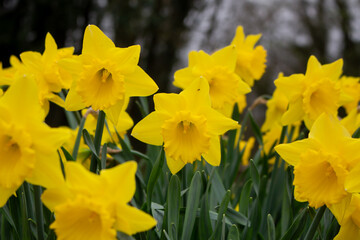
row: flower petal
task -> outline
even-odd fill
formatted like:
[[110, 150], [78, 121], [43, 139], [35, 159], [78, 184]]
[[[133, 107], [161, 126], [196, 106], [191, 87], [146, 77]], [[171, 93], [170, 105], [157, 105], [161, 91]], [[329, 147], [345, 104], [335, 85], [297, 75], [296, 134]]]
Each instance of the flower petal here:
[[220, 144], [220, 140], [219, 136], [215, 136], [217, 137], [212, 137], [210, 140], [210, 144], [209, 151], [206, 153], [202, 154], [203, 157], [210, 165], [215, 166], [219, 166], [221, 161], [221, 153]]
[[166, 159], [167, 165], [173, 175], [177, 173], [179, 171], [186, 165], [183, 161], [179, 160], [175, 160], [167, 155], [166, 154]]
[[126, 92], [128, 96], [148, 96], [155, 93], [158, 89], [158, 87], [152, 78], [143, 70], [138, 66], [136, 66], [135, 71], [131, 74], [125, 76], [125, 86]]
[[3, 188], [1, 185], [0, 188], [0, 208], [4, 206], [10, 197], [14, 194], [17, 189], [15, 188]]
[[318, 146], [317, 142], [311, 139], [304, 139], [292, 143], [286, 144], [281, 144], [277, 146], [274, 148], [279, 155], [289, 164], [295, 166], [297, 165], [301, 158], [301, 153], [303, 153], [309, 149], [316, 149]]
[[115, 46], [111, 39], [108, 38], [97, 26], [93, 25], [88, 25], [85, 30], [83, 44], [83, 48], [82, 53], [91, 54], [92, 54], [96, 56], [100, 54], [104, 54], [110, 48], [114, 48]]
[[135, 126], [132, 131], [131, 135], [139, 140], [149, 144], [161, 146], [163, 143], [163, 138], [161, 134], [161, 129], [162, 121], [159, 117], [157, 113], [157, 112], [154, 111], [147, 116], [138, 123]]
[[134, 161], [129, 161], [112, 168], [106, 169], [101, 171], [100, 176], [106, 179], [109, 187], [108, 192], [110, 198], [110, 196], [122, 203], [128, 203], [132, 199], [136, 189], [135, 176], [136, 171], [137, 167], [137, 163]]

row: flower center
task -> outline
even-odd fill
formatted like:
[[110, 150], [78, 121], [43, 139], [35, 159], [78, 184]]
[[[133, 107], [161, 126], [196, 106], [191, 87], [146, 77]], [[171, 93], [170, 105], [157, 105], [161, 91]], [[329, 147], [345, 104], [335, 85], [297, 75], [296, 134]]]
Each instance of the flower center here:
[[301, 161], [295, 166], [294, 171], [295, 178], [294, 179], [295, 190], [300, 198], [309, 201], [309, 205], [316, 208], [321, 206], [324, 204], [334, 204], [340, 201], [346, 194], [344, 187], [344, 182], [348, 172], [345, 161], [340, 157], [319, 151], [309, 150], [301, 155]]
[[319, 81], [311, 83], [303, 93], [303, 109], [305, 113], [309, 116], [311, 120], [315, 120], [321, 113], [325, 112], [329, 114], [336, 114], [338, 106], [338, 102], [340, 93], [338, 88], [336, 87], [334, 82], [329, 79], [325, 78]]
[[119, 101], [124, 99], [125, 88], [124, 83], [124, 76], [115, 69], [112, 65], [105, 63], [99, 63], [94, 61], [83, 67], [83, 72], [81, 77], [78, 82], [76, 90], [81, 97], [86, 106], [91, 106], [95, 110], [103, 110], [110, 107], [114, 105]]
[[31, 148], [31, 139], [27, 132], [20, 129], [13, 125], [0, 122], [0, 127], [1, 131], [0, 136], [0, 167], [0, 186], [7, 188], [12, 188], [20, 186], [26, 177], [30, 175], [35, 164], [34, 152]]
[[239, 81], [241, 81], [240, 77], [238, 77], [235, 73], [230, 71], [227, 68], [218, 66], [210, 69], [204, 73], [204, 77], [208, 80], [210, 89], [209, 91], [211, 99], [212, 105], [214, 108], [219, 109], [223, 108], [225, 104], [229, 104], [233, 105], [238, 99], [241, 94], [241, 88], [239, 91]]
[[201, 115], [194, 115], [189, 112], [185, 111], [181, 111], [176, 113], [174, 117], [168, 120], [163, 124], [162, 129], [164, 141], [164, 146], [166, 154], [171, 157], [175, 160], [180, 160], [186, 163], [191, 163], [195, 161], [201, 159], [201, 154], [208, 152], [210, 138], [207, 132], [206, 125], [206, 118]]
[[99, 203], [93, 201], [82, 196], [77, 196], [76, 198], [55, 208], [56, 221], [49, 227], [54, 228], [58, 237], [62, 239], [111, 239], [115, 238], [116, 231], [112, 228], [115, 220], [105, 208]]

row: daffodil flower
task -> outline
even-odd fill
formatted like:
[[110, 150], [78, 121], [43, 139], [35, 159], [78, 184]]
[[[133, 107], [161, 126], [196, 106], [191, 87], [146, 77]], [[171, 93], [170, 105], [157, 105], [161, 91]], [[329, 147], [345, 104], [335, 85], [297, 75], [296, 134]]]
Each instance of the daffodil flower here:
[[65, 101], [65, 108], [70, 111], [80, 110], [86, 107], [91, 107], [95, 110], [103, 110], [109, 119], [116, 124], [124, 102], [127, 97], [136, 96], [147, 96], [156, 92], [158, 88], [154, 81], [138, 66], [140, 51], [140, 46], [136, 45], [125, 48], [115, 47], [114, 43], [95, 25], [89, 25], [85, 30], [82, 53], [77, 59], [63, 60], [60, 64], [73, 73], [75, 78]]
[[243, 95], [251, 91], [250, 87], [235, 73], [236, 59], [236, 52], [234, 46], [229, 46], [215, 52], [214, 54], [210, 55], [202, 51], [197, 52], [192, 50], [189, 54], [189, 67], [176, 71], [174, 77], [174, 85], [180, 88], [184, 89], [190, 85], [194, 81], [200, 78], [203, 78], [207, 80], [210, 86], [209, 91], [211, 99], [212, 107], [223, 113], [227, 116], [231, 115], [235, 103], [244, 101]]
[[134, 195], [136, 187], [135, 176], [137, 165], [133, 160], [109, 169], [102, 170], [99, 175], [90, 172], [77, 162], [66, 162], [65, 167], [66, 181], [55, 188], [49, 188], [43, 193], [42, 200], [47, 207], [55, 212], [55, 220], [49, 227], [54, 229], [58, 239], [86, 239], [93, 240], [104, 239], [115, 240], [117, 230], [125, 233], [131, 235], [141, 231], [149, 230], [156, 225], [156, 220], [149, 215], [129, 205], [128, 204]]
[[38, 100], [38, 90], [34, 79], [27, 77], [16, 79], [0, 99], [0, 201], [0, 206], [4, 205], [8, 199], [22, 184], [25, 181], [46, 187], [53, 187], [59, 184], [63, 181], [59, 158], [56, 150], [65, 142], [68, 136], [68, 132], [62, 129], [57, 129], [51, 128], [44, 123], [43, 111]]
[[249, 35], [245, 38], [244, 32], [242, 26], [237, 26], [235, 37], [230, 44], [235, 46], [237, 54], [236, 68], [236, 72], [249, 86], [253, 86], [255, 80], [259, 80], [265, 72], [266, 64], [266, 57], [267, 53], [263, 46], [255, 46], [262, 34], [253, 35]]
[[146, 143], [160, 146], [164, 144], [165, 153], [168, 167], [173, 174], [177, 173], [181, 169], [188, 163], [192, 163], [196, 160], [201, 160], [202, 156], [210, 165], [217, 166], [220, 164], [220, 142], [219, 135], [224, 134], [227, 130], [238, 128], [238, 122], [226, 117], [211, 107], [209, 92], [209, 83], [204, 79], [200, 79], [195, 81], [187, 88], [179, 94], [166, 94], [162, 93], [154, 95], [155, 111], [151, 113], [136, 125], [132, 132], [132, 136]]
[[346, 128], [341, 125], [339, 120], [330, 115], [322, 114], [314, 123], [310, 131], [308, 140], [306, 139], [287, 144], [280, 144], [274, 148], [286, 162], [294, 166], [294, 171], [295, 199], [299, 201], [308, 201], [310, 206], [317, 208], [325, 204], [329, 206], [338, 203], [348, 194], [344, 185], [349, 174], [360, 161], [360, 139], [352, 138]]

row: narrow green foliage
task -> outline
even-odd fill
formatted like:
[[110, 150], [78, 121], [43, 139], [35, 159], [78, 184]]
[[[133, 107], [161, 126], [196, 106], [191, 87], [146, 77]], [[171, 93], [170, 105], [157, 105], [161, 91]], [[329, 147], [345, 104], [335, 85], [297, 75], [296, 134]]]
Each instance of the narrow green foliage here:
[[251, 191], [253, 184], [252, 180], [250, 178], [245, 184], [243, 188], [240, 196], [239, 207], [239, 212], [244, 214], [246, 215], [248, 211], [249, 207], [249, 200]]
[[148, 212], [150, 212], [151, 207], [151, 203], [152, 193], [154, 189], [155, 184], [159, 176], [162, 169], [162, 167], [164, 163], [164, 158], [165, 158], [163, 149], [161, 147], [161, 150], [159, 154], [151, 172], [150, 177], [148, 181], [147, 190], [147, 200]]
[[181, 201], [180, 190], [181, 190], [180, 185], [180, 181], [177, 175], [172, 175], [168, 188], [167, 206], [168, 208], [168, 231], [170, 238], [174, 240], [178, 239], [179, 221], [180, 205]]
[[219, 239], [221, 235], [221, 228], [223, 219], [225, 216], [226, 211], [229, 204], [231, 195], [231, 191], [229, 189], [224, 196], [221, 203], [218, 213], [218, 216], [214, 231], [210, 239]]
[[100, 171], [102, 169], [106, 169], [107, 153], [107, 144], [105, 143], [102, 148], [101, 157]]
[[307, 216], [307, 209], [305, 208], [300, 211], [300, 212], [295, 218], [290, 227], [283, 237], [282, 236], [281, 240], [288, 240], [297, 239], [298, 237], [304, 229], [305, 224], [306, 226]]
[[195, 221], [197, 211], [199, 204], [201, 193], [201, 177], [199, 172], [196, 172], [192, 180], [189, 188], [189, 192], [186, 205], [187, 206], [186, 208], [184, 222], [182, 234], [182, 240], [187, 240], [191, 237]]
[[304, 239], [306, 240], [310, 240], [313, 239], [314, 236], [317, 228], [319, 224], [321, 219], [323, 216], [326, 209], [326, 205], [324, 205], [318, 210], [313, 221], [310, 226], [310, 227], [307, 232]]
[[267, 219], [267, 224], [268, 236], [268, 240], [276, 240], [276, 233], [274, 221], [271, 215], [272, 214], [268, 214]]
[[86, 118], [83, 117], [81, 120], [78, 131], [74, 146], [72, 154], [72, 158], [76, 160], [77, 158], [78, 153], [81, 139], [86, 119]]
[[62, 146], [61, 149], [64, 154], [65, 157], [67, 161], [74, 161], [74, 160], [70, 153]]
[[253, 182], [254, 189], [257, 195], [259, 195], [260, 178], [260, 177], [257, 167], [256, 167], [254, 162], [251, 158], [250, 161], [250, 172], [251, 178]]
[[105, 120], [105, 114], [103, 111], [99, 111], [99, 115], [98, 116], [96, 130], [95, 129], [94, 145], [96, 154], [93, 153], [92, 157], [91, 158], [90, 171], [95, 173], [97, 171], [98, 167], [99, 158], [101, 141], [103, 133], [104, 126]]
[[225, 214], [228, 219], [233, 223], [238, 224], [244, 226], [248, 226], [249, 228], [251, 224], [249, 220], [245, 215], [240, 212], [238, 212], [233, 209], [229, 207], [227, 207]]
[[89, 133], [86, 129], [83, 129], [83, 135], [85, 143], [87, 144], [92, 153], [96, 158], [97, 161], [101, 160], [99, 159], [99, 155], [96, 150], [94, 143]]
[[41, 195], [42, 191], [40, 186], [34, 186], [34, 195], [35, 203], [36, 219], [37, 235], [37, 239], [40, 240], [44, 240], [45, 238], [44, 228], [43, 215], [43, 206], [41, 200]]
[[229, 231], [229, 233], [227, 239], [228, 240], [240, 240], [239, 230], [238, 229], [236, 225], [232, 225]]
[[249, 117], [252, 129], [253, 129], [254, 135], [256, 139], [260, 145], [261, 146], [265, 145], [263, 143], [262, 134], [260, 129], [253, 116], [251, 111], [249, 109], [248, 114], [249, 112]]

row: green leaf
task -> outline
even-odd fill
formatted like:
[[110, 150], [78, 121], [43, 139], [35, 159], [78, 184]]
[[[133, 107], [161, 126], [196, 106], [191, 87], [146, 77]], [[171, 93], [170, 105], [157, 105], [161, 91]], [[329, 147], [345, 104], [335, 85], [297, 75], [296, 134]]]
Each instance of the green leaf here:
[[62, 146], [61, 145], [61, 150], [62, 150], [67, 161], [74, 161], [74, 160], [70, 153]]
[[245, 184], [243, 187], [240, 197], [239, 206], [239, 212], [245, 214], [246, 216], [249, 208], [249, 200], [252, 187], [252, 181], [250, 178]]
[[276, 240], [276, 233], [274, 221], [271, 215], [272, 214], [268, 214], [267, 219], [267, 224], [268, 236], [268, 240]]
[[357, 130], [356, 128], [356, 131], [353, 133], [352, 138], [360, 138], [360, 126]]
[[7, 205], [4, 205], [0, 210], [3, 214], [3, 215], [7, 221], [11, 226], [14, 230], [18, 239], [19, 239], [19, 234], [17, 228], [13, 219], [11, 215]]
[[303, 231], [306, 224], [307, 218], [307, 213], [306, 215], [307, 209], [305, 208], [300, 211], [300, 212], [295, 218], [293, 222], [288, 230], [285, 234], [281, 239], [282, 240], [288, 240], [297, 239], [300, 235], [302, 231]]
[[150, 212], [152, 195], [153, 190], [156, 182], [161, 172], [163, 164], [164, 164], [164, 152], [162, 147], [154, 165], [149, 178], [147, 188], [147, 200], [148, 212]]
[[254, 119], [254, 118], [251, 111], [249, 109], [248, 113], [249, 111], [249, 117], [252, 128], [256, 139], [261, 146], [265, 145], [263, 143], [262, 134], [260, 129], [258, 125]]
[[257, 195], [259, 195], [260, 176], [256, 166], [253, 161], [254, 160], [250, 159], [250, 172], [251, 178], [254, 184], [254, 189]]
[[89, 133], [86, 129], [83, 129], [83, 135], [85, 143], [86, 143], [94, 156], [96, 157], [98, 161], [100, 160], [96, 150], [92, 139]]
[[183, 228], [182, 236], [182, 240], [187, 240], [191, 237], [193, 229], [195, 222], [196, 215], [200, 199], [202, 183], [201, 180], [201, 176], [199, 172], [197, 171], [194, 175], [191, 182], [189, 189], [187, 201]]
[[77, 136], [75, 142], [72, 154], [72, 158], [76, 160], [77, 158], [79, 148], [81, 140], [82, 134], [82, 133], [86, 119], [87, 118], [82, 118], [80, 123]]
[[105, 143], [102, 148], [101, 159], [100, 170], [102, 169], [106, 169], [107, 153], [107, 144]]
[[213, 232], [210, 218], [209, 209], [208, 195], [209, 195], [207, 190], [202, 198], [200, 212], [200, 218], [201, 220], [199, 222], [199, 239], [202, 240], [208, 240], [212, 233]]
[[231, 191], [229, 189], [224, 196], [223, 198], [218, 212], [218, 216], [216, 224], [215, 229], [210, 239], [220, 239], [221, 233], [221, 229], [223, 217], [224, 217], [229, 204], [231, 195]]
[[306, 240], [310, 240], [313, 239], [314, 236], [317, 228], [324, 213], [326, 209], [326, 205], [324, 205], [318, 210], [313, 221], [310, 226], [306, 235], [304, 239]]
[[235, 223], [244, 226], [250, 226], [250, 222], [248, 218], [244, 215], [242, 213], [238, 212], [235, 210], [229, 207], [228, 207], [225, 214], [228, 219], [233, 223]]
[[170, 238], [174, 240], [178, 239], [179, 221], [179, 216], [181, 199], [180, 194], [181, 189], [180, 186], [180, 181], [177, 175], [172, 175], [170, 181], [168, 188], [167, 198], [168, 214], [168, 231]]
[[240, 237], [238, 229], [236, 225], [232, 225], [229, 231], [229, 233], [227, 239], [228, 240], [240, 240]]

